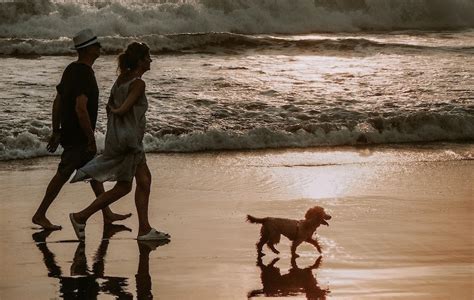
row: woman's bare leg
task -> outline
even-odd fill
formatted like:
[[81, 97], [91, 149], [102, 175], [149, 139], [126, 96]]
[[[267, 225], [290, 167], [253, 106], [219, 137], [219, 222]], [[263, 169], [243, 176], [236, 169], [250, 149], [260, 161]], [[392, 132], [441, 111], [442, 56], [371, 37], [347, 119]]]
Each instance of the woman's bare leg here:
[[139, 229], [138, 236], [143, 235], [148, 233], [151, 229], [148, 218], [148, 208], [150, 192], [151, 184], [151, 173], [145, 161], [145, 163], [138, 165], [135, 176], [136, 182], [135, 201], [139, 222]]
[[[132, 213], [125, 214], [121, 214], [113, 213], [109, 206], [106, 206], [106, 207], [102, 209], [104, 224], [112, 224], [113, 222], [123, 220], [130, 217]], [[93, 180], [90, 181], [91, 188], [92, 188], [94, 192], [96, 197], [98, 197], [103, 193], [105, 192], [104, 188], [103, 183]]]
[[81, 224], [85, 224], [90, 216], [96, 212], [106, 207], [126, 195], [131, 191], [132, 182], [122, 181], [118, 181], [112, 189], [101, 194], [86, 208], [79, 212], [73, 214], [74, 219]]

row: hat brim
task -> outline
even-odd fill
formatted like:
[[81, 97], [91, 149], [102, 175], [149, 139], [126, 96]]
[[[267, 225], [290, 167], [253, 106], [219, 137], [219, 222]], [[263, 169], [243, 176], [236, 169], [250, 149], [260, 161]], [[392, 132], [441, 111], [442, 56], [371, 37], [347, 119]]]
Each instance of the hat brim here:
[[75, 47], [69, 48], [72, 50], [77, 50], [82, 49], [89, 46], [96, 44], [99, 44], [100, 47], [100, 44], [97, 38], [98, 37], [94, 37], [94, 38], [82, 44], [74, 46]]

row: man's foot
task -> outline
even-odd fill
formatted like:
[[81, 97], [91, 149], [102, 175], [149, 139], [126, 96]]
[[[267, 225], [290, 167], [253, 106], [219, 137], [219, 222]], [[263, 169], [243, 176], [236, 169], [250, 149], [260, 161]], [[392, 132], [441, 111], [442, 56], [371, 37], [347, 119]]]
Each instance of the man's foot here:
[[55, 225], [50, 222], [46, 217], [35, 217], [35, 215], [32, 219], [32, 222], [37, 225], [41, 226], [43, 229], [48, 230], [52, 230], [52, 231], [56, 230], [60, 230], [63, 228], [59, 225]]
[[128, 218], [132, 215], [131, 213], [125, 214], [120, 214], [113, 213], [105, 215], [104, 216], [104, 224], [111, 224], [116, 221], [119, 221], [124, 220]]

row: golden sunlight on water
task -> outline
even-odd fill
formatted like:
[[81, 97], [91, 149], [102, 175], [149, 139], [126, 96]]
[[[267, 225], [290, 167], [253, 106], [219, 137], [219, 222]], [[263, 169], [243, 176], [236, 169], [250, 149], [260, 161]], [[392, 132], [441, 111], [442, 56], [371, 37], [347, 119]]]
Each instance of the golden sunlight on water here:
[[369, 149], [359, 151], [309, 152], [302, 151], [274, 154], [254, 163], [268, 167], [260, 171], [262, 183], [268, 186], [272, 186], [274, 190], [287, 194], [295, 195], [300, 198], [317, 199], [335, 199], [350, 195], [361, 195], [366, 194], [389, 181], [395, 169], [400, 169], [400, 164], [407, 164], [426, 159], [442, 159], [442, 156], [434, 157], [427, 157], [415, 152], [409, 153], [402, 153], [395, 151], [374, 152]]
[[[276, 151], [270, 154], [262, 155], [247, 154], [244, 159], [232, 159], [226, 163], [233, 168], [222, 170], [224, 176], [233, 176], [232, 184], [235, 193], [246, 193], [247, 187], [252, 184], [256, 193], [269, 193], [280, 199], [286, 199], [290, 196], [294, 199], [330, 200], [333, 204], [345, 197], [378, 197], [386, 192], [396, 197], [413, 196], [409, 194], [419, 188], [414, 183], [413, 190], [401, 188], [402, 177], [413, 176], [410, 171], [413, 165], [421, 166], [431, 162], [436, 164], [465, 158], [470, 159], [474, 149], [469, 145], [457, 147], [456, 151], [448, 150], [426, 151], [430, 146], [409, 149], [383, 148], [363, 148], [334, 151], [308, 151], [304, 150], [282, 151]], [[420, 183], [428, 181], [427, 177], [418, 177]], [[223, 184], [217, 179], [215, 183], [217, 189]], [[240, 169], [245, 166], [250, 168]], [[416, 197], [422, 197], [421, 193]]]
[[301, 183], [293, 186], [290, 191], [298, 195], [304, 198], [318, 199], [337, 198], [342, 197], [353, 191], [359, 189], [363, 182], [371, 182], [375, 174], [371, 173], [366, 169], [357, 167], [353, 168], [345, 168], [320, 168], [316, 173], [312, 170], [300, 170], [296, 176], [295, 181]]

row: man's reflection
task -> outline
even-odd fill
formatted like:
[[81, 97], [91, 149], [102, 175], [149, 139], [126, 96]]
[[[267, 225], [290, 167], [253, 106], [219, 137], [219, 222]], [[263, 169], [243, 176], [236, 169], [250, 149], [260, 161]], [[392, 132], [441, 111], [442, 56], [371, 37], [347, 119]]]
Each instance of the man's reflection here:
[[[65, 299], [96, 299], [99, 294], [103, 293], [115, 296], [120, 299], [133, 299], [133, 295], [126, 291], [128, 287], [128, 278], [124, 277], [108, 276], [104, 275], [105, 265], [104, 260], [109, 244], [109, 239], [119, 232], [124, 231], [132, 231], [127, 226], [121, 225], [110, 224], [104, 226], [103, 238], [94, 256], [94, 262], [91, 270], [89, 270], [85, 253], [85, 242], [80, 242], [76, 249], [70, 271], [72, 276], [64, 276], [62, 271], [55, 260], [55, 255], [47, 248], [46, 238], [53, 232], [45, 230], [32, 235], [37, 247], [43, 255], [43, 260], [48, 272], [48, 277], [58, 278], [60, 285], [60, 296]], [[152, 299], [153, 297], [151, 290], [151, 279], [148, 266], [149, 258], [149, 253], [154, 250], [159, 246], [168, 243], [169, 241], [162, 242], [138, 242], [140, 257], [138, 269], [136, 276], [137, 290], [137, 299]]]
[[326, 295], [330, 292], [328, 289], [321, 289], [318, 285], [316, 278], [314, 277], [313, 270], [318, 268], [323, 258], [320, 256], [313, 265], [303, 269], [299, 268], [296, 263], [296, 260], [292, 259], [291, 262], [292, 267], [287, 274], [281, 275], [280, 269], [274, 265], [280, 258], [275, 258], [272, 262], [267, 265], [263, 264], [262, 257], [257, 258], [257, 265], [261, 271], [261, 278], [263, 289], [255, 290], [248, 293], [248, 298], [250, 298], [263, 295], [269, 297], [282, 297], [293, 296], [301, 294], [305, 294], [307, 299], [326, 299]]

